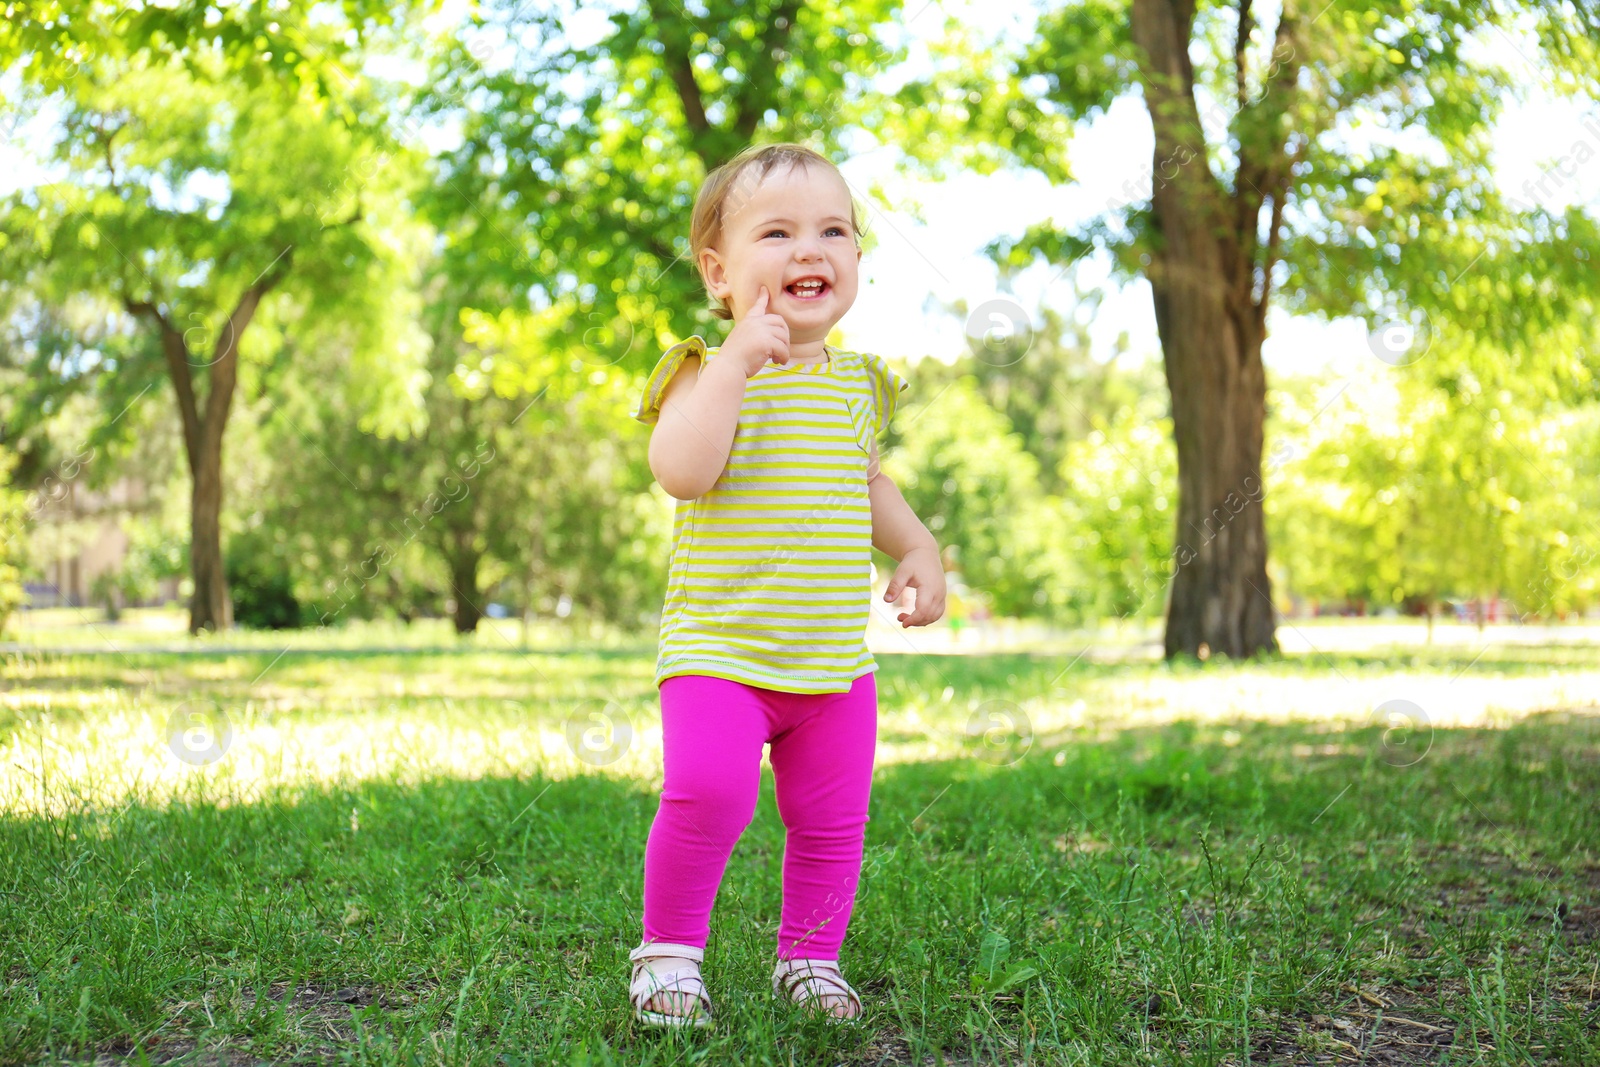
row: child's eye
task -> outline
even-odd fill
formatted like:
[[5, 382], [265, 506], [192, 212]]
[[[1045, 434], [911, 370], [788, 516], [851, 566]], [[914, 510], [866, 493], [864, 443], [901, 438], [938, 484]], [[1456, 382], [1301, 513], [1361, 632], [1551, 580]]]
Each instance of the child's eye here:
[[[832, 226], [824, 233], [837, 233], [843, 236], [847, 235], [842, 227], [836, 226]], [[780, 229], [775, 229], [766, 232], [762, 238], [770, 237], [776, 234], [784, 234], [787, 232]]]

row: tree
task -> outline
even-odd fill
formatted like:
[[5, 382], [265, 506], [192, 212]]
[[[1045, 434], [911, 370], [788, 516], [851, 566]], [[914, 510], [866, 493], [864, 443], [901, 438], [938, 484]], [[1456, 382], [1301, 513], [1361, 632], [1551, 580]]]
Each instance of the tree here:
[[1096, 579], [1084, 592], [1084, 613], [1090, 617], [1145, 618], [1160, 616], [1174, 571], [1193, 558], [1205, 535], [1192, 532], [1176, 550], [1172, 543], [1172, 514], [1175, 502], [1169, 498], [1175, 478], [1169, 420], [1159, 394], [1106, 413], [1084, 439], [1073, 443], [1059, 467], [1067, 486], [1066, 528], [1073, 552]]
[[[670, 543], [671, 513], [649, 470], [645, 454], [649, 429], [635, 422], [619, 429], [616, 415], [635, 403], [640, 383], [628, 367], [586, 367], [565, 352], [543, 349], [544, 324], [520, 314], [470, 312], [466, 317], [465, 339], [478, 364], [460, 366], [461, 387], [477, 408], [506, 411], [503, 417], [483, 419], [497, 458], [482, 483], [486, 548], [508, 571], [503, 594], [522, 602], [525, 619], [564, 603], [574, 616], [634, 625], [660, 609], [661, 561]], [[520, 380], [499, 369], [516, 367]]]
[[[1540, 337], [1592, 314], [1592, 284], [1582, 277], [1599, 244], [1593, 218], [1507, 202], [1493, 184], [1488, 133], [1504, 99], [1522, 92], [1517, 75], [1492, 65], [1468, 41], [1487, 28], [1514, 35], [1524, 14], [1538, 22], [1542, 66], [1562, 93], [1593, 85], [1599, 12], [1529, 5], [1344, 2], [1307, 11], [1297, 0], [1284, 0], [1272, 32], [1259, 24], [1250, 0], [1198, 6], [1193, 0], [1083, 0], [1042, 16], [1036, 41], [1014, 56], [954, 35], [935, 76], [907, 84], [885, 106], [909, 154], [935, 174], [972, 157], [1002, 155], [1053, 176], [1067, 173], [1067, 139], [1054, 144], [1036, 132], [1093, 119], [1130, 90], [1140, 93], [1155, 133], [1151, 169], [1128, 185], [1128, 198], [1085, 226], [1065, 230], [1048, 221], [990, 247], [999, 262], [1015, 270], [1040, 257], [1064, 267], [1096, 247], [1108, 250], [1124, 280], [1143, 275], [1151, 287], [1169, 389], [1178, 462], [1177, 544], [1198, 529], [1218, 531], [1175, 573], [1167, 614], [1166, 655], [1209, 651], [1238, 657], [1276, 648], [1262, 507], [1235, 507], [1261, 491], [1266, 385], [1261, 356], [1269, 305], [1333, 315], [1364, 313], [1375, 326], [1375, 348], [1392, 336], [1426, 337], [1428, 321], [1449, 319], [1496, 355], [1569, 384], [1582, 380], [1595, 342], [1554, 353]], [[1369, 118], [1429, 137], [1448, 156], [1442, 164], [1398, 137], [1355, 138], [1350, 128]], [[1419, 356], [1410, 346], [1377, 354], [1391, 363]]]
[[544, 334], [538, 350], [560, 353], [594, 367], [629, 361], [648, 369], [668, 343], [697, 332], [710, 335], [722, 322], [710, 315], [697, 270], [687, 257], [690, 210], [701, 178], [754, 140], [813, 140], [824, 150], [837, 151], [845, 106], [874, 74], [905, 52], [881, 49], [875, 36], [899, 5], [893, 0], [860, 0], [821, 6], [790, 0], [756, 4], [715, 0], [693, 17], [668, 0], [651, 0], [610, 15], [610, 32], [591, 45], [574, 47], [557, 16], [514, 3], [486, 4], [454, 47], [440, 54], [428, 80], [434, 91], [423, 112], [461, 120], [463, 142], [441, 158], [440, 187], [451, 277], [484, 281], [480, 310], [521, 310]]
[[[269, 15], [256, 11], [211, 18], [203, 6], [130, 12], [93, 6], [64, 19], [54, 5], [40, 5], [0, 38], [0, 55], [31, 49], [24, 73], [35, 92], [49, 95], [64, 113], [53, 159], [68, 168], [69, 180], [19, 194], [0, 207], [0, 276], [47, 305], [87, 302], [101, 308], [102, 345], [71, 336], [32, 345], [30, 375], [37, 388], [20, 421], [46, 417], [60, 394], [94, 389], [111, 420], [163, 376], [171, 386], [191, 476], [191, 633], [232, 625], [222, 552], [223, 444], [245, 355], [240, 346], [269, 296], [296, 301], [302, 320], [338, 320], [355, 339], [358, 363], [382, 348], [396, 256], [365, 224], [369, 213], [395, 197], [384, 167], [393, 153], [381, 123], [369, 121], [377, 96], [342, 69], [344, 28], [308, 19], [309, 5], [293, 4]], [[375, 393], [407, 372], [404, 362], [388, 354], [365, 369]], [[375, 288], [361, 288], [375, 274], [386, 275]]]

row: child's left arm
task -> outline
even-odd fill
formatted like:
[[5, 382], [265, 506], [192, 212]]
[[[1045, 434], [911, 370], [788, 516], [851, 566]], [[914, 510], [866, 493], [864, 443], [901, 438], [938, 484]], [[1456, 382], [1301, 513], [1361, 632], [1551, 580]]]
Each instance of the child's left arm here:
[[893, 603], [908, 585], [917, 591], [914, 611], [897, 616], [904, 627], [926, 625], [941, 618], [945, 610], [946, 582], [937, 542], [906, 502], [895, 483], [879, 469], [877, 446], [874, 439], [867, 470], [872, 528], [872, 545], [899, 562], [885, 592], [885, 600]]

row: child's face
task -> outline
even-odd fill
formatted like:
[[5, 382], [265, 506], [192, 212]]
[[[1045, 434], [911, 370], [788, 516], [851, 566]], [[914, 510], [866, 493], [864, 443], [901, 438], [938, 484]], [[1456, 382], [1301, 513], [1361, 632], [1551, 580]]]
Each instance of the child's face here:
[[[702, 251], [700, 265], [709, 290], [729, 307], [736, 321], [742, 321], [764, 285], [769, 295], [768, 312], [780, 314], [789, 326], [791, 342], [821, 341], [852, 305], [857, 294], [860, 253], [851, 224], [851, 202], [848, 188], [838, 173], [815, 165], [775, 168], [753, 190], [743, 178], [727, 193], [719, 245]], [[791, 287], [809, 276], [825, 282], [818, 296], [802, 296]]]

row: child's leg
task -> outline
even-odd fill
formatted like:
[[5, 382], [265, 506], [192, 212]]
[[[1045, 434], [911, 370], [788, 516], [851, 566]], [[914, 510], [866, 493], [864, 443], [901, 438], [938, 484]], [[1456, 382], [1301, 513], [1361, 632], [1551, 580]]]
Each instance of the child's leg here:
[[648, 837], [644, 865], [643, 928], [645, 942], [657, 941], [705, 948], [709, 935], [709, 916], [731, 851], [755, 812], [759, 787], [761, 750], [768, 733], [768, 715], [749, 686], [711, 676], [683, 675], [665, 679], [660, 686], [665, 777], [660, 804]]
[[877, 718], [875, 674], [869, 673], [855, 680], [847, 694], [795, 695], [781, 707], [805, 709], [786, 713], [772, 739], [769, 756], [774, 769], [778, 807], [787, 831], [783, 873], [784, 895], [778, 946], [780, 959], [805, 958], [837, 960], [853, 908], [859, 879], [875, 749]]

